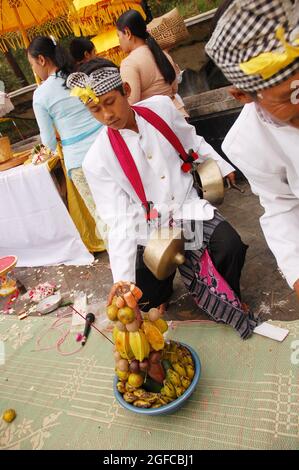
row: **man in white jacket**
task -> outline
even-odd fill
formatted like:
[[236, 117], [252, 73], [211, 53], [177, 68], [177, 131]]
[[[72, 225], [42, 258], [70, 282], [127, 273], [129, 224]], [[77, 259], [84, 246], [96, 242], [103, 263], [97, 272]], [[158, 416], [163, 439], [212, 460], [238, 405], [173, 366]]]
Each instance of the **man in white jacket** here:
[[[249, 338], [256, 323], [251, 315], [245, 315], [240, 299], [240, 289], [239, 282], [247, 248], [242, 242], [238, 234], [209, 202], [198, 197], [194, 188], [189, 163], [184, 163], [168, 138], [155, 126], [158, 121], [170, 128], [181, 143], [184, 151], [192, 148], [197, 154], [193, 156], [201, 161], [209, 157], [216, 160], [223, 177], [234, 178], [234, 168], [219, 156], [202, 137], [196, 135], [194, 127], [189, 125], [174, 106], [170, 98], [162, 96], [156, 96], [143, 101], [133, 108], [129, 104], [127, 98], [130, 92], [130, 86], [122, 81], [117, 67], [103, 67], [95, 59], [80, 68], [81, 72], [70, 75], [66, 84], [72, 89], [72, 94], [81, 98], [94, 116], [105, 125], [83, 161], [83, 169], [94, 198], [99, 215], [109, 228], [108, 237], [108, 250], [114, 282], [136, 282], [143, 292], [141, 302], [145, 311], [166, 301], [171, 292], [172, 276], [164, 281], [158, 281], [144, 265], [142, 255], [150, 235], [157, 226], [182, 225], [188, 240], [185, 249], [186, 261], [179, 269], [185, 284], [197, 304], [215, 320], [229, 324], [237, 329], [242, 338]], [[155, 119], [151, 123], [148, 113]]]
[[234, 86], [230, 90], [233, 96], [245, 105], [240, 115], [226, 137], [222, 147], [227, 156], [246, 176], [254, 193], [258, 195], [265, 211], [260, 220], [266, 240], [276, 259], [279, 267], [291, 288], [295, 290], [299, 298], [299, 160], [298, 156], [299, 138], [299, 0], [226, 0], [216, 13], [217, 23], [210, 40], [206, 46], [206, 51]]

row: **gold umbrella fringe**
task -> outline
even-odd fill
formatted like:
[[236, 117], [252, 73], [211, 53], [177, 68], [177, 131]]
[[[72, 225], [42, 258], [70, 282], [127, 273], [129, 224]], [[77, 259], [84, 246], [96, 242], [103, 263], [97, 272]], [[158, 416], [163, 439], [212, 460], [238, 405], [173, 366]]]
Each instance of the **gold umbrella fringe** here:
[[[41, 25], [35, 26], [27, 30], [28, 39], [30, 41], [35, 37], [39, 35], [51, 35], [58, 39], [59, 39], [65, 36], [73, 34], [72, 28], [68, 21], [66, 16], [60, 18], [52, 19]], [[4, 53], [8, 51], [8, 47], [12, 48], [15, 50], [21, 48], [25, 48], [22, 36], [19, 32], [10, 32], [0, 36], [0, 51]]]
[[105, 51], [100, 53], [99, 56], [110, 60], [115, 64], [119, 67], [121, 62], [126, 56], [127, 55], [123, 52], [119, 46], [118, 46]]
[[119, 16], [130, 9], [134, 9], [140, 12], [145, 19], [145, 15], [143, 10], [137, 1], [134, 2], [122, 2], [115, 4], [106, 5], [104, 6], [100, 3], [80, 9], [76, 14], [72, 13], [69, 14], [68, 18], [76, 35], [80, 35], [79, 30], [83, 36], [96, 35], [106, 30], [108, 26], [114, 25]]

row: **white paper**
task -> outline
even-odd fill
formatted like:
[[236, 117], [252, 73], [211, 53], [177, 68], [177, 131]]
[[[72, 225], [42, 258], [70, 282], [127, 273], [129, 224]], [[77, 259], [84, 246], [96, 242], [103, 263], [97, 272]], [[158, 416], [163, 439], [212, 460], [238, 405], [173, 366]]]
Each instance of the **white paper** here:
[[261, 335], [280, 342], [284, 340], [288, 334], [289, 330], [276, 326], [266, 322], [264, 322], [253, 330], [254, 333]]

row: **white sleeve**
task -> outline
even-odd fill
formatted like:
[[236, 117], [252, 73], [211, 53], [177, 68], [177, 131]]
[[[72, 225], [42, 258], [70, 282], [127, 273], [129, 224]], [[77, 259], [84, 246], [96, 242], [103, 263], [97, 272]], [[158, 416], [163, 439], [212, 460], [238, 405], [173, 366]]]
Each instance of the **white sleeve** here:
[[173, 108], [172, 115], [172, 124], [171, 126], [174, 131], [184, 147], [186, 151], [192, 148], [199, 156], [198, 161], [203, 162], [208, 158], [211, 158], [216, 161], [220, 169], [222, 176], [224, 177], [230, 173], [235, 171], [235, 168], [221, 157], [213, 148], [210, 144], [208, 144], [202, 136], [196, 134], [195, 127], [187, 123], [185, 119], [181, 113], [177, 111], [174, 105], [171, 103]]
[[[260, 220], [261, 226], [268, 245], [275, 257], [279, 268], [282, 272], [291, 288], [299, 277], [299, 200], [292, 192], [286, 176], [281, 173], [271, 173], [258, 170], [254, 164], [249, 164], [242, 159], [242, 155], [231, 155], [231, 157], [238, 168], [241, 170], [248, 180], [254, 193], [259, 196], [260, 202], [265, 211]], [[226, 145], [227, 152], [229, 156], [229, 147]]]
[[[279, 175], [266, 175], [263, 181], [259, 181], [255, 178], [249, 177], [251, 184], [252, 191], [259, 196], [261, 204], [266, 212], [260, 219], [262, 229], [267, 242], [277, 261], [278, 266], [284, 275], [290, 287], [293, 288], [294, 284], [299, 278], [299, 201], [297, 197], [291, 193], [290, 188], [287, 182], [280, 179]], [[277, 191], [277, 184], [273, 183], [276, 177], [281, 188]], [[271, 189], [275, 186], [275, 190]]]
[[100, 174], [89, 165], [83, 162], [83, 170], [94, 199], [96, 206], [97, 212], [102, 221], [108, 225], [108, 248], [110, 264], [114, 282], [123, 281], [128, 281], [135, 282], [135, 269], [137, 249], [137, 239], [135, 233], [135, 221], [137, 217], [136, 204], [131, 204], [128, 196], [117, 184], [105, 169], [102, 169]]

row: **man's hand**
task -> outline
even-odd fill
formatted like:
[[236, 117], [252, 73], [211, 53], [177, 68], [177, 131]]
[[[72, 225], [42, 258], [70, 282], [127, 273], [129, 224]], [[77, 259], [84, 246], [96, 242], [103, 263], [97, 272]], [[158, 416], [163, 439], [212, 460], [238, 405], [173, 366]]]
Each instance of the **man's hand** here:
[[293, 286], [299, 300], [299, 279], [297, 279], [297, 280], [294, 285], [295, 286]]
[[226, 178], [229, 182], [230, 183], [233, 185], [237, 184], [236, 183], [236, 172], [234, 172], [236, 171], [232, 172], [227, 175], [226, 174], [225, 180]]

